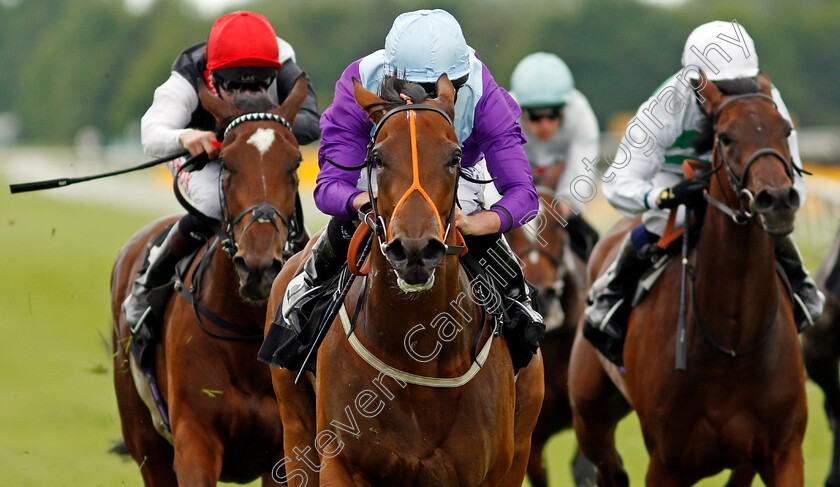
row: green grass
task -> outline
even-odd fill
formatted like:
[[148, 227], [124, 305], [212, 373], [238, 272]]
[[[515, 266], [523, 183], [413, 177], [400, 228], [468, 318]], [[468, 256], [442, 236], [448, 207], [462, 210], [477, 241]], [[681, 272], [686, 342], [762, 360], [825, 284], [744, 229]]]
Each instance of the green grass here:
[[[5, 182], [0, 177], [0, 250], [0, 344], [0, 475], [3, 485], [26, 486], [142, 486], [137, 466], [105, 452], [121, 435], [111, 376], [109, 298], [109, 279], [112, 262], [123, 243], [140, 227], [162, 213], [131, 212], [108, 206], [81, 203], [74, 200], [50, 198], [43, 194], [8, 195]], [[804, 447], [806, 460], [806, 486], [820, 486], [827, 470], [830, 443], [820, 392], [809, 384], [810, 419]], [[636, 418], [631, 415], [619, 428], [619, 450], [624, 457], [633, 485], [642, 485], [647, 461]], [[570, 431], [553, 438], [546, 453], [553, 485], [570, 485], [569, 467], [574, 441]], [[707, 487], [725, 484], [721, 477], [699, 484]]]

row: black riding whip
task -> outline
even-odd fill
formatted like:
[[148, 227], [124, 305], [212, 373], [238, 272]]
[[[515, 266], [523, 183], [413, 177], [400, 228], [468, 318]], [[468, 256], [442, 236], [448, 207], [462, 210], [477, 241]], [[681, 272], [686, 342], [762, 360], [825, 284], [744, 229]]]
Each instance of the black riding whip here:
[[[306, 356], [295, 379], [294, 384], [298, 385], [302, 378], [310, 361], [313, 357], [322, 342], [331, 323], [338, 314], [343, 303], [344, 299], [342, 298], [333, 299], [319, 322], [319, 331], [313, 344]], [[372, 238], [360, 254], [357, 260], [357, 267], [361, 267], [366, 259], [372, 245]], [[347, 282], [341, 292], [341, 296], [346, 296], [357, 276], [356, 274], [351, 274]], [[327, 238], [327, 234], [323, 234], [320, 238]]]
[[[133, 167], [94, 175], [72, 178], [63, 178], [32, 182], [28, 183], [10, 184], [10, 190], [12, 194], [26, 192], [57, 188], [66, 186], [77, 183], [118, 175], [144, 169], [168, 162], [181, 157], [188, 156], [189, 152], [185, 150], [180, 152], [144, 163]], [[207, 156], [205, 152], [191, 158], [194, 159], [203, 156]]]
[[676, 341], [676, 370], [685, 370], [687, 361], [686, 342], [687, 315], [686, 306], [687, 277], [688, 257], [688, 249], [689, 231], [691, 216], [689, 206], [684, 206], [684, 222], [682, 239], [682, 262], [680, 308]]

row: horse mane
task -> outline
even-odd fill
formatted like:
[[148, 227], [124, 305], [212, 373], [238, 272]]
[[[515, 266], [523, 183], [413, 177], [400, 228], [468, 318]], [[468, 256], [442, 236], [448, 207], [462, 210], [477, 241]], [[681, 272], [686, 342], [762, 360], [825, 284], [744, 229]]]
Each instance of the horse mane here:
[[416, 83], [411, 82], [401, 76], [395, 71], [393, 74], [385, 76], [380, 85], [379, 95], [384, 101], [371, 104], [364, 107], [365, 112], [375, 108], [388, 111], [398, 106], [405, 105], [406, 101], [400, 94], [406, 95], [414, 103], [421, 103], [428, 98], [428, 95], [423, 87]]
[[[740, 78], [729, 80], [722, 80], [713, 82], [718, 89], [725, 95], [729, 96], [754, 93], [758, 93], [758, 86], [755, 78]], [[699, 154], [703, 154], [713, 149], [715, 131], [714, 126], [715, 121], [713, 117], [707, 116], [702, 120], [699, 132], [692, 144], [695, 150]]]

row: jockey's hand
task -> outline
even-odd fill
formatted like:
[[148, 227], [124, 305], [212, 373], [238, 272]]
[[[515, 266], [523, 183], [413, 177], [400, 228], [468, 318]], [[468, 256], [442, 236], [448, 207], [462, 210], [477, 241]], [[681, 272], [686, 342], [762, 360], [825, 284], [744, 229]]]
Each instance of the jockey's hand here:
[[370, 198], [369, 193], [366, 191], [356, 195], [356, 196], [353, 200], [352, 204], [355, 210], [357, 211], [363, 206], [367, 203], [370, 202]]
[[709, 180], [698, 178], [691, 178], [682, 181], [676, 185], [663, 191], [657, 199], [657, 205], [659, 208], [666, 209], [674, 208], [680, 205], [685, 205], [692, 208], [701, 205], [703, 201], [703, 194], [709, 187]]
[[471, 215], [464, 214], [459, 207], [455, 206], [452, 210], [454, 211], [453, 222], [463, 235], [485, 235], [498, 233], [501, 226], [501, 221], [498, 214], [492, 211], [484, 211]]
[[193, 155], [197, 155], [206, 152], [211, 160], [216, 159], [219, 151], [213, 144], [216, 140], [216, 135], [212, 132], [192, 129], [188, 129], [181, 134], [179, 138], [179, 143]]

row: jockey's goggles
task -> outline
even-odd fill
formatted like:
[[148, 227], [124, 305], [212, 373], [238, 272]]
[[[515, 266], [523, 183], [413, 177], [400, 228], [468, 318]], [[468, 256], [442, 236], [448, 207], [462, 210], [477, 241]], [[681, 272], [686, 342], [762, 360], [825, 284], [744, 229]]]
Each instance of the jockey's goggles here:
[[259, 91], [268, 88], [276, 76], [277, 72], [276, 68], [264, 67], [235, 67], [217, 70], [213, 73], [218, 81], [218, 86], [226, 91]]
[[558, 120], [561, 116], [561, 112], [564, 106], [565, 105], [555, 105], [557, 106], [533, 108], [526, 108], [526, 112], [528, 119], [532, 122], [536, 122], [544, 118], [551, 120]]

